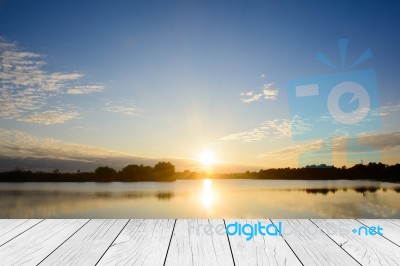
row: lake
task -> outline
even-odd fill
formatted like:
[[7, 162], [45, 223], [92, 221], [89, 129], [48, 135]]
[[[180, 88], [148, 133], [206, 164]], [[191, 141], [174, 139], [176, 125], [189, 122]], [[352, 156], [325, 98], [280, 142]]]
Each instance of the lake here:
[[0, 183], [0, 218], [400, 218], [400, 184], [370, 181], [349, 181], [345, 180], [325, 181], [238, 180], [222, 180], [203, 179], [199, 180], [181, 180], [173, 182], [103, 183]]

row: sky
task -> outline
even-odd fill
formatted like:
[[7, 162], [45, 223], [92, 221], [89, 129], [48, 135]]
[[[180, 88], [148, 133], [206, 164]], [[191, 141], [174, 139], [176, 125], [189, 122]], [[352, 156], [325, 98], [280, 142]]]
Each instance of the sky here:
[[[398, 65], [400, 61], [399, 1], [270, 1], [95, 1], [4, 1], [0, 2], [0, 155], [4, 168], [18, 166], [18, 159], [35, 159], [31, 166], [47, 160], [59, 160], [105, 164], [118, 159], [128, 162], [168, 159], [176, 163], [178, 169], [198, 169], [198, 159], [206, 150], [220, 164], [230, 165], [228, 170], [297, 166], [314, 163], [332, 163], [336, 165], [351, 165], [356, 162], [381, 161], [388, 164], [398, 163], [400, 158], [400, 130], [399, 125], [400, 105]], [[327, 98], [332, 87], [321, 87], [330, 80], [340, 83], [341, 73], [358, 73], [349, 77], [365, 87], [369, 95], [368, 115], [358, 124], [345, 127], [327, 115]], [[312, 83], [320, 84], [322, 93], [303, 103], [293, 96], [295, 86], [305, 78]], [[339, 106], [348, 113], [360, 111], [363, 99], [354, 100], [341, 95]], [[347, 51], [343, 65], [338, 40], [347, 40]], [[355, 67], [350, 67], [368, 48], [372, 55]], [[350, 149], [349, 139], [375, 149]], [[315, 57], [319, 51], [337, 67], [331, 67]], [[297, 139], [298, 123], [307, 133]], [[367, 76], [363, 70], [373, 69], [376, 74]], [[321, 153], [310, 155], [307, 151], [319, 149]]]

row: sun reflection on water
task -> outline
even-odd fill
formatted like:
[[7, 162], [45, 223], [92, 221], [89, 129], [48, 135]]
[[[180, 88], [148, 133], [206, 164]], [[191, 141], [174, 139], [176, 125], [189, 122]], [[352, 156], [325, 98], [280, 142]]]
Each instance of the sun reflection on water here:
[[210, 209], [214, 203], [215, 201], [215, 194], [212, 187], [212, 180], [208, 179], [204, 179], [203, 182], [203, 187], [201, 195], [201, 200], [203, 205], [206, 209]]

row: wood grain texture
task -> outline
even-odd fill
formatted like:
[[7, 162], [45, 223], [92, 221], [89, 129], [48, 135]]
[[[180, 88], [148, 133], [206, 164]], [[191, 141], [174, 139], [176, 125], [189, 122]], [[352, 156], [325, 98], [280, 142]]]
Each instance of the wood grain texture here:
[[75, 234], [45, 259], [40, 265], [95, 265], [107, 250], [112, 243], [116, 238], [128, 221], [127, 219], [123, 220], [91, 220], [86, 224]]
[[20, 234], [24, 232], [44, 220], [34, 219], [3, 219], [1, 220], [0, 221], [0, 246], [4, 245], [4, 244]]
[[[233, 259], [231, 254], [223, 220], [177, 220], [166, 261], [166, 265], [233, 265]], [[213, 234], [205, 232], [211, 227], [222, 229], [222, 234], [213, 233]]]
[[152, 220], [148, 219], [144, 220], [134, 219], [129, 221], [112, 245], [106, 252], [97, 265], [162, 265], [166, 256], [168, 247], [170, 241], [175, 220], [168, 220], [164, 219], [160, 220]]
[[52, 252], [85, 224], [89, 220], [67, 220], [46, 220], [38, 224], [29, 230], [8, 242], [0, 248], [0, 261], [2, 265], [36, 265]]
[[[389, 219], [386, 221], [388, 221], [398, 226], [400, 226], [400, 219]], [[380, 220], [379, 218], [378, 220]]]
[[398, 225], [392, 222], [394, 220], [373, 219], [358, 219], [358, 221], [365, 225], [369, 227], [373, 226], [377, 227], [376, 226], [380, 225], [383, 229], [383, 236], [399, 246], [400, 246], [400, 225]]
[[[302, 265], [298, 259], [282, 237], [280, 236], [264, 236], [258, 235], [249, 240], [246, 240], [246, 236], [242, 235], [240, 236], [237, 235], [229, 237], [233, 255], [236, 265]], [[254, 224], [261, 222], [263, 226], [272, 222], [269, 220], [226, 220], [226, 225], [239, 221], [242, 225], [247, 223]]]
[[[362, 265], [400, 265], [400, 248], [380, 235], [370, 236], [372, 235], [367, 236], [363, 234], [359, 235], [352, 232], [354, 228], [358, 228], [363, 225], [356, 220], [350, 219], [347, 220], [343, 219], [338, 220], [311, 220], [316, 224], [324, 231], [339, 245]], [[341, 231], [336, 229], [341, 228]]]
[[[262, 236], [258, 235], [247, 242], [245, 235], [226, 236], [224, 220], [183, 220], [156, 220], [67, 220], [20, 220], [0, 220], [0, 241], [4, 243], [0, 248], [0, 265], [82, 265], [119, 265], [187, 265], [247, 265], [327, 265], [400, 265], [400, 248], [398, 244], [400, 236], [400, 220], [368, 219], [353, 220], [317, 219], [307, 220], [271, 220], [276, 224], [281, 221], [283, 226], [283, 237]], [[351, 230], [365, 225], [366, 227], [381, 225], [384, 235], [369, 236], [354, 234]], [[237, 221], [241, 223], [256, 223], [256, 220], [227, 220], [227, 224]], [[220, 233], [210, 234], [210, 225], [215, 231], [219, 225]], [[261, 220], [265, 225], [270, 220]], [[295, 227], [299, 232], [291, 233]]]
[[273, 219], [272, 221], [276, 224], [282, 222], [283, 231], [282, 233], [283, 237], [302, 263], [305, 265], [358, 265], [360, 264], [356, 261], [331, 239], [309, 220], [305, 219], [295, 220], [297, 219], [283, 220], [277, 220]]

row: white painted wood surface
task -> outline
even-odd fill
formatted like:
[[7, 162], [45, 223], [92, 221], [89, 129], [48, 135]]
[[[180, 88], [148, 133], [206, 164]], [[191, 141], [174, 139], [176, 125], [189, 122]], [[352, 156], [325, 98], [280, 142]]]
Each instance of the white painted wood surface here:
[[[259, 235], [254, 237], [250, 240], [246, 240], [246, 236], [243, 235], [239, 236], [233, 236], [229, 237], [233, 255], [236, 265], [301, 265], [299, 260], [281, 236], [261, 236]], [[271, 220], [226, 220], [226, 225], [237, 221], [243, 224], [249, 223], [250, 224], [256, 224], [261, 221], [262, 225], [270, 224]]]
[[[273, 219], [274, 225], [281, 221], [284, 228], [282, 233], [283, 237], [300, 260], [305, 265], [360, 265], [355, 260], [325, 234], [314, 224], [310, 220], [304, 219], [277, 220]], [[289, 233], [295, 229], [296, 229], [297, 233]]]
[[400, 226], [400, 219], [389, 219], [386, 221], [388, 221], [399, 226]]
[[358, 221], [365, 225], [369, 227], [374, 226], [380, 226], [384, 229], [382, 231], [384, 237], [391, 241], [399, 246], [400, 246], [400, 225], [395, 224], [388, 220], [378, 219], [358, 219]]
[[4, 245], [4, 244], [17, 236], [22, 233], [39, 223], [44, 220], [34, 219], [4, 219], [0, 220], [0, 246]]
[[[221, 234], [208, 234], [207, 232], [210, 227], [217, 228], [225, 228], [223, 220], [177, 220], [171, 242], [166, 261], [166, 265], [205, 265], [209, 266], [214, 265], [234, 265], [229, 245], [228, 238], [225, 232]], [[188, 230], [192, 228], [190, 232]]]
[[76, 233], [62, 245], [41, 262], [40, 265], [95, 265], [107, 250], [121, 231], [128, 221], [127, 219], [117, 220], [99, 220], [91, 220], [86, 224]]
[[36, 265], [52, 252], [66, 240], [82, 227], [88, 220], [65, 220], [46, 220], [38, 224], [22, 234], [0, 247], [0, 263], [3, 265]]
[[151, 266], [163, 265], [174, 226], [175, 220], [168, 220], [164, 219], [158, 220], [144, 220], [132, 219], [128, 223], [111, 246], [100, 260], [98, 265], [153, 265]]
[[[363, 219], [357, 220], [318, 220], [271, 220], [275, 223], [282, 221], [284, 228], [282, 237], [255, 236], [251, 241], [246, 241], [244, 236], [227, 236], [223, 220], [77, 220], [26, 220], [0, 220], [0, 257], [0, 265], [97, 265], [140, 265], [235, 265], [296, 265], [338, 265], [400, 265], [400, 248], [398, 244], [400, 236], [400, 220]], [[368, 227], [382, 225], [384, 236], [360, 236], [350, 231], [364, 225]], [[220, 227], [222, 233], [208, 234], [206, 226]], [[308, 233], [300, 232], [289, 234], [288, 230], [298, 227], [307, 228]], [[227, 220], [226, 224], [237, 221], [241, 223], [253, 223], [257, 220]], [[189, 234], [190, 224], [193, 228]], [[266, 224], [270, 220], [262, 220]], [[342, 231], [335, 231], [339, 227]]]
[[400, 265], [400, 247], [396, 245], [379, 235], [372, 236], [370, 235], [360, 235], [352, 233], [340, 233], [339, 230], [334, 231], [339, 227], [345, 229], [344, 231], [350, 232], [354, 229], [358, 229], [363, 224], [353, 219], [340, 219], [338, 220], [311, 220], [316, 224], [333, 239], [333, 240], [362, 265]]

